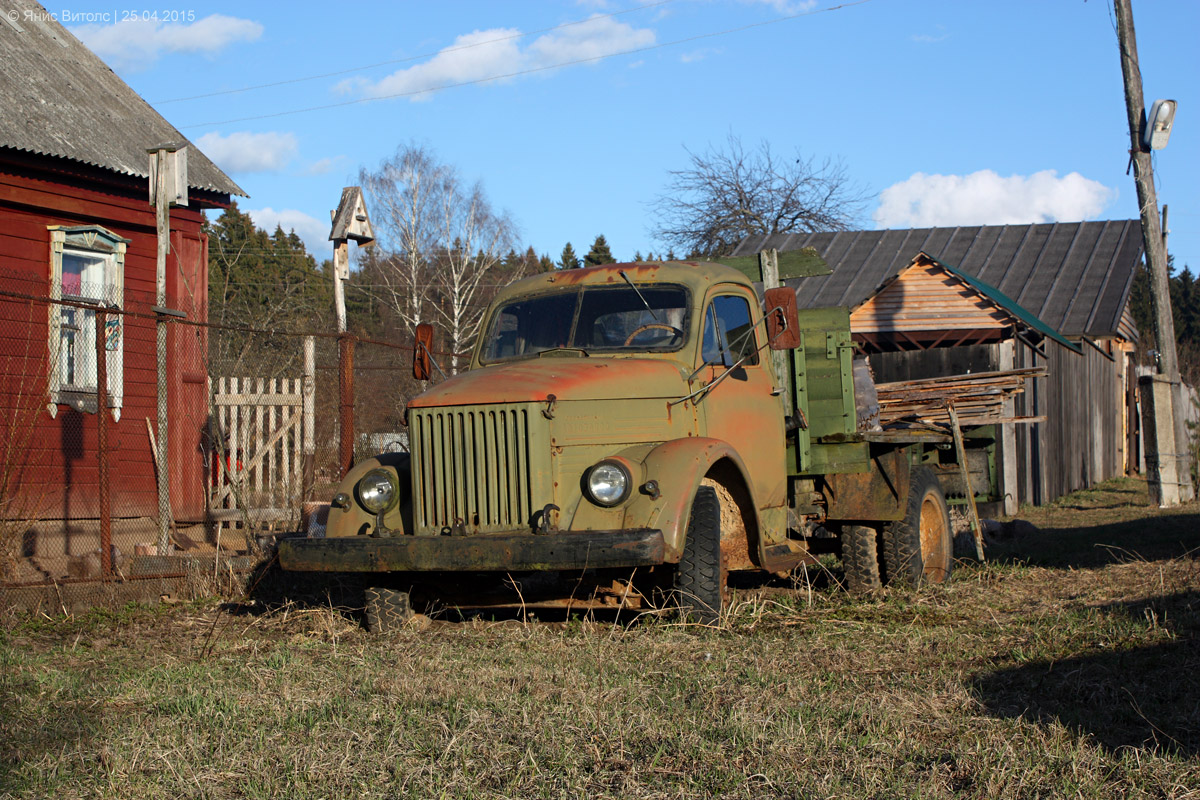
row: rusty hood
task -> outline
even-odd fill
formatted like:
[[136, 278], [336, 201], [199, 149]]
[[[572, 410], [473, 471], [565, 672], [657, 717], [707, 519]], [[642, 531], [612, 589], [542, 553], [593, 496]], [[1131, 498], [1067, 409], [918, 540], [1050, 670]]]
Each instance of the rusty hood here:
[[679, 363], [662, 359], [560, 358], [543, 357], [481, 368], [462, 373], [432, 388], [411, 401], [410, 407], [432, 407], [494, 403], [540, 402], [552, 394], [560, 401], [583, 400], [677, 398], [686, 394], [686, 373]]

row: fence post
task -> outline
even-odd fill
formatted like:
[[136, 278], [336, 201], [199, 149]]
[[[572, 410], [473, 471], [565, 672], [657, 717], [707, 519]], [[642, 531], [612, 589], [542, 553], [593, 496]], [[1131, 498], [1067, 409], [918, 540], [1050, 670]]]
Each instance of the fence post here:
[[304, 345], [304, 369], [302, 379], [302, 420], [303, 455], [302, 502], [311, 500], [315, 479], [315, 336], [305, 336]]
[[340, 400], [339, 431], [339, 464], [341, 472], [340, 477], [344, 478], [353, 465], [354, 453], [353, 447], [354, 427], [354, 360], [355, 338], [353, 334], [344, 332], [339, 335], [339, 378]]
[[103, 306], [95, 311], [96, 369], [96, 401], [99, 511], [100, 521], [100, 551], [101, 573], [104, 580], [111, 579], [113, 572], [111, 523], [111, 515], [108, 452], [107, 409], [107, 329], [105, 312]]

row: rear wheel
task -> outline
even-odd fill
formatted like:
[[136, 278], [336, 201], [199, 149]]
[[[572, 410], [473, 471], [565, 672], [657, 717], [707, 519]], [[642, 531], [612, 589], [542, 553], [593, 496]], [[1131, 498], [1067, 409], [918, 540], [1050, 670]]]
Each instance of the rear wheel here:
[[384, 587], [373, 586], [364, 589], [366, 627], [370, 633], [388, 633], [400, 629], [413, 615], [408, 592], [400, 591]]
[[927, 467], [918, 467], [912, 471], [910, 492], [904, 518], [889, 524], [883, 531], [883, 562], [888, 583], [917, 586], [923, 583], [940, 583], [949, 579], [953, 562], [953, 537], [946, 500], [935, 475]]
[[843, 525], [841, 532], [841, 554], [848, 592], [852, 594], [865, 594], [880, 588], [882, 584], [880, 573], [877, 546], [877, 531], [873, 528], [857, 525]]
[[711, 626], [719, 621], [725, 587], [725, 574], [722, 563], [720, 543], [721, 536], [719, 499], [714, 489], [708, 486], [700, 486], [693, 501], [682, 558], [676, 568], [674, 586], [677, 606], [686, 618]]

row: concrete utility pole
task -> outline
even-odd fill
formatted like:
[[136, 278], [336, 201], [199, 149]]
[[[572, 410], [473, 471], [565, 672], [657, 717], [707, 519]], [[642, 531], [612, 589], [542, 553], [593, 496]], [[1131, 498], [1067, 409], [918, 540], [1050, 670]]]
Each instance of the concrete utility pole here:
[[1142, 138], [1145, 110], [1135, 33], [1130, 0], [1114, 0], [1114, 4], [1131, 143], [1130, 156], [1136, 184], [1146, 257], [1152, 280], [1152, 300], [1159, 357], [1159, 371], [1167, 385], [1160, 390], [1145, 393], [1171, 398], [1169, 403], [1154, 402], [1154, 430], [1173, 431], [1173, 436], [1158, 435], [1159, 442], [1173, 445], [1170, 452], [1159, 451], [1159, 501], [1162, 506], [1193, 499], [1194, 493], [1190, 477], [1188, 438], [1182, 407], [1182, 390], [1176, 350], [1176, 341], [1169, 292], [1169, 280], [1164, 240], [1158, 217], [1158, 207], [1150, 152], [1143, 148]]

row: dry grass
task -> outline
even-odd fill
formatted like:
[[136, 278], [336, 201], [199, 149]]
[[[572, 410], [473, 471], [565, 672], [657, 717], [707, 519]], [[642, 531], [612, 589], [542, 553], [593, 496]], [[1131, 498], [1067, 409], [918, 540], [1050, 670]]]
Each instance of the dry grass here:
[[0, 628], [0, 796], [277, 798], [372, 797], [932, 797], [1200, 797], [1200, 508], [1149, 510], [1136, 483], [1118, 483], [1032, 514], [1041, 530], [1011, 543], [987, 565], [961, 565], [952, 585], [851, 600], [836, 586], [837, 570], [798, 576], [798, 585], [744, 588], [721, 629], [695, 629], [656, 619], [529, 624], [518, 620], [441, 624], [380, 639], [364, 634], [353, 615], [329, 606], [288, 603], [267, 612], [218, 613], [216, 605], [140, 608], [73, 619], [10, 620]]

